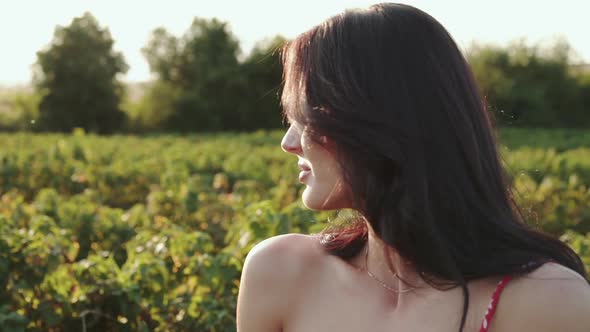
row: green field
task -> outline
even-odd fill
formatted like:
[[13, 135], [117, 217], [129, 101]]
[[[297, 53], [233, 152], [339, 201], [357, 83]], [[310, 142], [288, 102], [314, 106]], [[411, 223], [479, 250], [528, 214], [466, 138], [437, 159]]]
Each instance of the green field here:
[[[79, 133], [72, 135], [1, 134], [0, 165], [0, 327], [8, 331], [234, 331], [236, 299], [241, 268], [246, 254], [260, 240], [277, 234], [293, 232], [312, 233], [321, 230], [334, 212], [315, 213], [305, 209], [299, 199], [303, 186], [297, 179], [297, 158], [282, 151], [279, 146], [283, 131], [249, 133], [181, 136], [167, 135], [146, 137], [124, 136], [101, 137]], [[590, 268], [590, 131], [506, 129], [500, 132], [502, 158], [511, 176], [519, 203], [532, 224], [567, 241], [583, 258]]]

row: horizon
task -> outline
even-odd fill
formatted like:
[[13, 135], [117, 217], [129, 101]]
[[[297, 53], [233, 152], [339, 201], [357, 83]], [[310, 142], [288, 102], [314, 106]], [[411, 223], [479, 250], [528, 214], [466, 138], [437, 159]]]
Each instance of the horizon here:
[[[114, 0], [104, 0], [99, 3], [88, 0], [57, 0], [50, 3], [26, 0], [0, 6], [0, 36], [7, 47], [0, 65], [0, 87], [31, 86], [31, 67], [36, 60], [36, 53], [50, 44], [56, 26], [68, 26], [72, 20], [88, 11], [97, 19], [101, 27], [108, 28], [114, 41], [114, 50], [122, 52], [130, 68], [127, 74], [121, 77], [122, 82], [131, 84], [149, 82], [154, 78], [140, 50], [147, 42], [153, 30], [161, 26], [176, 36], [182, 35], [190, 25], [194, 17], [215, 18], [229, 23], [230, 30], [240, 43], [241, 55], [247, 55], [256, 42], [278, 35], [291, 39], [331, 16], [349, 8], [367, 7], [380, 1], [333, 0], [320, 2], [302, 1], [297, 3], [261, 0], [245, 3], [227, 0], [210, 3], [195, 3], [179, 0], [162, 3], [144, 3], [134, 0], [118, 3]], [[528, 45], [548, 46], [557, 38], [565, 38], [574, 52], [574, 63], [590, 63], [590, 46], [585, 35], [589, 25], [584, 23], [590, 6], [582, 1], [567, 0], [561, 1], [559, 7], [547, 2], [522, 1], [517, 3], [504, 0], [494, 2], [458, 1], [415, 0], [403, 2], [425, 11], [439, 21], [451, 34], [463, 52], [474, 42], [505, 47], [512, 41], [524, 39]], [[141, 8], [141, 15], [137, 14], [137, 8]], [[251, 24], [254, 17], [256, 24]]]

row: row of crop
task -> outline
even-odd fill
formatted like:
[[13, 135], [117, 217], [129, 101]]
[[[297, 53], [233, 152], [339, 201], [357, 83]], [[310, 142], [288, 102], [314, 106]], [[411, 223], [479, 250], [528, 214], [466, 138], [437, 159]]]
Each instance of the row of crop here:
[[[240, 273], [245, 256], [255, 243], [274, 235], [292, 232], [313, 233], [322, 229], [334, 213], [309, 211], [301, 205], [302, 185], [297, 183], [296, 158], [281, 151], [278, 145], [281, 133], [230, 134], [178, 137], [170, 136], [143, 138], [129, 136], [110, 138], [80, 135], [13, 135], [4, 137], [6, 146], [0, 154], [0, 325], [7, 331], [226, 331], [235, 331], [235, 306]], [[513, 182], [515, 197], [528, 222], [563, 239], [581, 255], [590, 271], [590, 149], [565, 150], [520, 148], [516, 150], [500, 149]]]
[[[0, 205], [0, 301], [0, 326], [18, 331], [68, 331], [77, 330], [100, 331], [169, 331], [230, 331], [235, 328], [235, 309], [238, 283], [243, 261], [250, 248], [261, 239], [277, 234], [293, 232], [306, 233], [319, 228], [312, 212], [295, 202], [280, 209], [280, 200], [267, 200], [245, 206], [237, 202], [244, 198], [237, 192], [230, 195], [208, 191], [199, 192], [196, 200], [197, 208], [193, 211], [184, 205], [187, 196], [170, 196], [167, 201], [153, 199], [147, 205], [137, 204], [127, 210], [101, 205], [95, 194], [89, 191], [69, 197], [59, 196], [54, 189], [44, 189], [29, 204], [15, 191], [3, 195]], [[185, 215], [170, 215], [166, 204], [175, 204]]]
[[509, 147], [511, 149], [519, 149], [525, 147], [547, 149], [554, 149], [560, 152], [577, 148], [590, 146], [590, 131], [586, 129], [564, 128], [559, 129], [555, 128], [550, 129], [534, 128], [517, 128], [503, 127], [498, 129], [498, 134], [501, 145]]
[[[29, 330], [34, 331], [69, 331], [73, 330], [108, 331], [166, 330], [231, 331], [235, 328], [235, 308], [239, 277], [244, 257], [254, 244], [273, 235], [293, 232], [314, 233], [323, 228], [331, 213], [316, 213], [302, 207], [293, 188], [278, 185], [269, 193], [259, 192], [255, 181], [237, 183], [230, 193], [216, 191], [216, 186], [224, 182], [223, 175], [204, 180], [197, 177], [188, 180], [199, 184], [179, 184], [178, 191], [154, 191], [149, 194], [146, 204], [137, 204], [128, 209], [114, 208], [102, 204], [98, 195], [91, 190], [71, 196], [62, 196], [52, 189], [44, 189], [29, 203], [16, 190], [2, 195], [0, 203], [0, 284], [5, 292], [0, 293], [0, 323], [4, 326], [13, 326], [15, 331]], [[527, 176], [518, 177], [514, 183], [520, 206], [531, 208], [529, 221], [536, 222], [540, 228], [563, 237], [581, 254], [590, 270], [590, 234], [583, 236], [590, 223], [590, 191], [572, 175], [568, 183], [548, 176], [540, 184]], [[192, 186], [200, 188], [192, 193], [186, 189]], [[260, 197], [262, 201], [254, 202], [251, 197]]]
[[[260, 133], [233, 135], [226, 134], [179, 137], [170, 136], [147, 138], [124, 136], [112, 138], [78, 135], [67, 137], [60, 135], [0, 135], [4, 143], [0, 156], [0, 193], [16, 189], [25, 196], [25, 200], [31, 200], [41, 188], [53, 188], [61, 195], [76, 195], [89, 188], [96, 191], [104, 204], [114, 207], [128, 208], [137, 203], [143, 203], [154, 187], [176, 190], [179, 183], [187, 183], [192, 176], [212, 177], [219, 173], [224, 173], [228, 181], [220, 183], [219, 189], [229, 191], [237, 181], [254, 180], [265, 190], [269, 190], [281, 181], [296, 180], [297, 169], [295, 156], [284, 153], [279, 147], [281, 132], [273, 132], [267, 136]], [[590, 148], [580, 147], [560, 152], [556, 149], [528, 148], [510, 149], [503, 145], [500, 150], [504, 165], [513, 178], [525, 173], [539, 183], [545, 176], [553, 176], [565, 181], [574, 173], [582, 183], [590, 183]]]
[[[272, 147], [268, 145], [257, 147], [250, 142], [244, 142], [238, 139], [231, 140], [221, 135], [214, 140], [194, 138], [171, 138], [155, 139], [127, 137], [108, 140], [104, 138], [80, 136], [69, 138], [64, 138], [57, 135], [33, 136], [19, 135], [5, 140], [7, 148], [0, 151], [0, 191], [5, 192], [11, 189], [18, 189], [30, 201], [40, 188], [54, 188], [62, 195], [72, 195], [80, 193], [87, 189], [93, 189], [100, 195], [106, 204], [116, 207], [128, 207], [144, 201], [154, 185], [166, 188], [180, 181], [185, 182], [193, 175], [212, 176], [219, 172], [224, 172], [232, 183], [239, 180], [256, 180], [269, 188], [279, 181], [286, 170], [296, 175], [296, 163], [281, 151], [278, 146]], [[257, 140], [256, 136], [250, 135], [251, 140]]]

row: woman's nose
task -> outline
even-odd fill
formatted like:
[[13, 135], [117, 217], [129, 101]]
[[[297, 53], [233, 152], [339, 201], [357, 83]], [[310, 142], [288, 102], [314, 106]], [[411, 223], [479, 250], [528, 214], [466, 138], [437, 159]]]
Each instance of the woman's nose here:
[[286, 152], [296, 154], [301, 151], [301, 148], [298, 140], [296, 136], [294, 135], [290, 135], [289, 131], [283, 138], [281, 144], [282, 149]]

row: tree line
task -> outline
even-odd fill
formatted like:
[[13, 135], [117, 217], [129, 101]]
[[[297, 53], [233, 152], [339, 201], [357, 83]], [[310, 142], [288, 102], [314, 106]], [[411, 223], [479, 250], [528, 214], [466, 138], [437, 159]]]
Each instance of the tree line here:
[[[147, 43], [141, 50], [155, 78], [147, 83], [139, 99], [130, 98], [128, 90], [120, 78], [130, 69], [122, 54], [113, 49], [114, 41], [107, 27], [102, 27], [93, 15], [87, 12], [64, 27], [58, 26], [49, 45], [38, 52], [33, 75], [34, 93], [13, 95], [0, 101], [0, 130], [17, 130], [69, 132], [76, 128], [99, 134], [161, 132], [249, 131], [282, 127], [279, 102], [281, 79], [280, 48], [288, 39], [278, 35], [259, 42], [247, 56], [242, 57], [239, 41], [223, 20], [196, 18], [182, 36], [175, 36], [162, 27], [153, 30]], [[495, 121], [499, 126], [550, 127], [587, 127], [590, 123], [590, 71], [572, 65], [570, 45], [559, 39], [550, 49], [527, 45], [523, 40], [504, 47], [474, 44], [465, 53]]]

